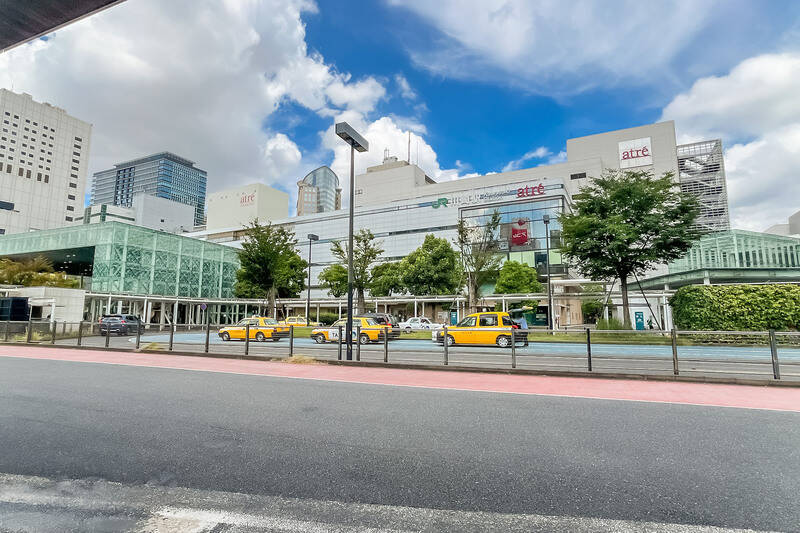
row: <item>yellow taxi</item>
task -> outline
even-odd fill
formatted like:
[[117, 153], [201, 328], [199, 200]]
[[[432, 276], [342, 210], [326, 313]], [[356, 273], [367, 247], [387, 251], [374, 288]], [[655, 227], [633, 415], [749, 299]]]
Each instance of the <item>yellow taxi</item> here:
[[290, 325], [299, 326], [307, 326], [305, 325], [314, 326], [319, 326], [320, 324], [314, 321], [309, 321], [307, 325], [305, 317], [297, 316], [291, 316], [280, 322], [280, 324], [288, 326]]
[[[448, 347], [457, 344], [484, 345], [493, 344], [503, 348], [511, 346], [512, 338], [517, 342], [525, 341], [527, 333], [520, 331], [507, 312], [483, 312], [471, 314], [463, 318], [458, 324], [447, 328], [447, 337]], [[444, 342], [444, 331], [440, 329], [432, 332], [432, 340], [440, 344]]]
[[[380, 325], [374, 318], [360, 317], [353, 317], [353, 340], [355, 340], [358, 332], [358, 342], [362, 344], [367, 344], [371, 342], [383, 342], [387, 329], [391, 329], [391, 325]], [[339, 326], [342, 327], [343, 334], [346, 327], [347, 319], [343, 318], [338, 320], [328, 327], [315, 328], [311, 333], [310, 337], [317, 343], [321, 344], [327, 342], [339, 342]], [[356, 330], [360, 327], [360, 332]]]
[[267, 317], [250, 317], [241, 320], [234, 325], [222, 327], [218, 333], [219, 337], [224, 341], [228, 341], [232, 339], [244, 340], [248, 324], [249, 324], [249, 338], [258, 341], [263, 342], [267, 340], [278, 341], [282, 338], [288, 337], [289, 333], [289, 327], [280, 325], [275, 319]]

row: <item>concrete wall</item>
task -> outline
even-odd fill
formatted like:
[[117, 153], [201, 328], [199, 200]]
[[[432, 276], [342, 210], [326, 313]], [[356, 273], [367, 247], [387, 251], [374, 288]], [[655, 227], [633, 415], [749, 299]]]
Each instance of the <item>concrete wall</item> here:
[[261, 222], [266, 222], [288, 218], [289, 200], [289, 194], [262, 184], [256, 183], [213, 193], [208, 195], [207, 206], [207, 220], [206, 229], [210, 230], [245, 226], [256, 218]]
[[[43, 307], [41, 315], [43, 320], [54, 320], [58, 322], [78, 322], [83, 320], [85, 297], [85, 291], [81, 289], [75, 289], [52, 287], [25, 287], [9, 291], [9, 296], [28, 297], [30, 305]], [[52, 306], [55, 302], [55, 314], [52, 314]]]
[[190, 231], [194, 228], [195, 212], [195, 207], [193, 206], [154, 196], [139, 194], [134, 196], [132, 207], [137, 225], [172, 233], [179, 233], [183, 231]]

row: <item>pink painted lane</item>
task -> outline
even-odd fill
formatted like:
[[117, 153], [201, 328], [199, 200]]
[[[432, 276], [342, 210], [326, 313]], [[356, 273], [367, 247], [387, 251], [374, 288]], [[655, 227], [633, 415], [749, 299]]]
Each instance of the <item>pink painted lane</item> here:
[[34, 346], [0, 346], [0, 356], [173, 369], [367, 384], [487, 392], [682, 404], [789, 411], [800, 412], [800, 387], [777, 387], [587, 378], [496, 374], [486, 373], [326, 365], [297, 365], [284, 363], [158, 354], [69, 349]]

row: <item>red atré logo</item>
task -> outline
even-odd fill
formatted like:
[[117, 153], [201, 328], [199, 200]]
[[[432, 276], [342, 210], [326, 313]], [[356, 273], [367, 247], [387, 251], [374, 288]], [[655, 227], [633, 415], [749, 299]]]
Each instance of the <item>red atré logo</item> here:
[[242, 195], [240, 198], [240, 205], [248, 205], [254, 202], [255, 198], [255, 193], [252, 193], [248, 195]]
[[522, 187], [517, 189], [517, 197], [519, 198], [537, 196], [544, 194], [544, 186], [541, 182], [536, 186], [530, 186]]
[[635, 149], [627, 150], [622, 153], [622, 160], [626, 160], [638, 158], [646, 157], [650, 155], [649, 150], [646, 146], [640, 149]]

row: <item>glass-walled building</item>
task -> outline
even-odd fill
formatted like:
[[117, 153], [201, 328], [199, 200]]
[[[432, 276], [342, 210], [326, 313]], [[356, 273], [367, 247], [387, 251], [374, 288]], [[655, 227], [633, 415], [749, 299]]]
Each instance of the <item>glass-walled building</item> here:
[[204, 221], [204, 209], [206, 198], [207, 171], [195, 167], [194, 162], [168, 152], [165, 152], [134, 160], [116, 164], [114, 168], [95, 173], [92, 186], [91, 205], [105, 204], [132, 208], [134, 195], [142, 194], [164, 198], [191, 206], [195, 208], [194, 225], [201, 225]]
[[341, 208], [341, 190], [338, 177], [329, 167], [324, 166], [314, 170], [305, 176], [302, 180], [298, 181], [297, 216], [334, 211]]

